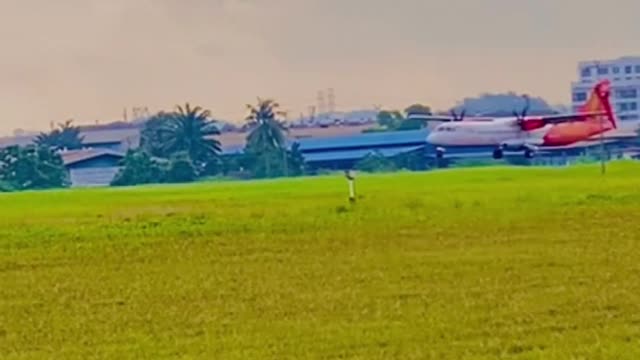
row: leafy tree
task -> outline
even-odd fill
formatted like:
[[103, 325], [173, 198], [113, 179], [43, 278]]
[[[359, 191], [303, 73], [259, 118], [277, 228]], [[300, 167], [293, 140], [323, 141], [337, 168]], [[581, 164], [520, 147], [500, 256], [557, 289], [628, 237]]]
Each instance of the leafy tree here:
[[403, 153], [396, 156], [392, 159], [394, 163], [396, 168], [405, 169], [413, 171], [418, 171], [427, 169], [428, 167], [424, 153], [421, 151], [411, 151], [413, 152]]
[[174, 154], [180, 152], [187, 152], [199, 170], [204, 168], [208, 162], [217, 159], [221, 151], [220, 142], [214, 137], [221, 134], [216, 124], [211, 118], [210, 110], [204, 110], [200, 107], [192, 107], [187, 103], [184, 107], [178, 106], [176, 111], [170, 115], [166, 125], [162, 130], [162, 134], [166, 134], [166, 138], [162, 135], [161, 140], [166, 143], [163, 151], [167, 154]]
[[266, 177], [275, 176], [274, 167], [286, 167], [286, 129], [283, 121], [277, 119], [285, 113], [278, 110], [280, 104], [270, 99], [263, 100], [259, 98], [257, 106], [247, 105], [249, 112], [246, 120], [251, 130], [247, 138], [247, 144], [245, 152], [253, 158], [253, 166], [255, 167], [258, 161], [263, 169], [255, 169], [254, 173], [262, 173]]
[[298, 176], [303, 175], [306, 171], [306, 164], [304, 158], [300, 149], [300, 143], [295, 142], [292, 146], [288, 154], [288, 163], [289, 161], [288, 167], [289, 175], [294, 176]]
[[411, 115], [417, 114], [420, 115], [432, 115], [432, 112], [430, 107], [425, 105], [419, 104], [414, 104], [412, 105], [411, 105], [405, 109], [405, 113], [407, 117]]
[[0, 192], [12, 192], [17, 190], [10, 182], [2, 181], [0, 181]]
[[128, 151], [121, 163], [122, 167], [115, 177], [111, 184], [114, 186], [128, 186], [144, 184], [159, 183], [164, 182], [165, 177], [164, 175], [165, 171], [162, 164], [153, 158], [145, 151], [140, 149]]
[[73, 150], [82, 148], [83, 144], [83, 137], [81, 137], [79, 128], [73, 125], [73, 120], [68, 120], [63, 123], [58, 124], [58, 128], [53, 129], [48, 133], [42, 133], [37, 136], [35, 140], [36, 145], [43, 147], [51, 148], [57, 150], [62, 149]]
[[418, 104], [414, 104], [407, 108], [405, 111], [406, 116], [398, 111], [390, 111], [384, 110], [379, 112], [377, 116], [377, 123], [387, 131], [417, 130], [425, 127], [425, 122], [418, 119], [408, 118], [409, 115], [416, 114], [421, 114], [430, 115], [431, 111], [429, 107]]
[[250, 178], [252, 174], [251, 174], [250, 170], [254, 161], [253, 155], [246, 153], [240, 154], [226, 155], [222, 157], [219, 165], [220, 167], [217, 173], [221, 173], [226, 176], [230, 176], [242, 178]]
[[14, 146], [6, 148], [0, 151], [0, 182], [8, 189], [24, 190], [35, 189], [44, 189], [65, 187], [69, 186], [69, 178], [60, 154], [48, 147], [35, 145], [30, 145], [25, 147]]
[[[459, 102], [455, 107], [458, 112], [464, 109], [468, 115], [497, 116], [512, 116], [514, 110], [520, 112], [526, 104], [523, 97], [513, 92], [498, 94], [485, 94], [472, 98], [466, 98]], [[529, 97], [529, 115], [534, 115], [553, 114], [558, 112], [543, 99], [538, 97]]]
[[380, 126], [388, 130], [394, 130], [398, 128], [404, 120], [404, 116], [398, 111], [391, 111], [383, 110], [378, 113], [377, 117], [377, 121]]
[[180, 152], [173, 155], [166, 175], [167, 182], [177, 183], [181, 183], [190, 182], [194, 181], [197, 177], [197, 172], [192, 160], [187, 152]]
[[369, 154], [355, 164], [355, 169], [359, 171], [366, 172], [385, 172], [392, 171], [396, 169], [395, 164], [390, 160], [385, 157], [381, 154], [377, 152], [374, 152]]
[[168, 158], [172, 155], [167, 152], [167, 144], [172, 132], [168, 130], [171, 126], [171, 122], [175, 119], [172, 113], [160, 112], [146, 121], [141, 132], [141, 141], [140, 146], [152, 156], [163, 158]]
[[263, 100], [259, 98], [257, 106], [247, 105], [249, 113], [246, 119], [251, 130], [247, 140], [248, 146], [254, 150], [279, 150], [285, 148], [286, 138], [285, 133], [287, 132], [283, 121], [277, 119], [285, 113], [278, 110], [280, 104], [270, 99]]
[[288, 169], [285, 168], [285, 161], [286, 155], [278, 151], [271, 150], [269, 151], [260, 153], [252, 152], [247, 152], [243, 161], [247, 169], [249, 169], [253, 178], [271, 178], [284, 176]]
[[400, 131], [414, 130], [418, 130], [423, 128], [426, 126], [426, 122], [422, 120], [418, 119], [415, 119], [411, 118], [413, 119], [407, 119], [403, 120], [400, 124], [395, 130]]
[[219, 156], [218, 158], [212, 159], [206, 163], [204, 167], [201, 171], [196, 173], [199, 176], [215, 176], [224, 173], [225, 167], [225, 159], [223, 156]]

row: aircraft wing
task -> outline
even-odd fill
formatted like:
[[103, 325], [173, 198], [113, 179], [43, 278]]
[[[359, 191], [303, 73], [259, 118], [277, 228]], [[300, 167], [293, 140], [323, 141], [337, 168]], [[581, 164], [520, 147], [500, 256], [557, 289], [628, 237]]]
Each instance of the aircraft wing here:
[[428, 121], [437, 122], [451, 122], [455, 120], [454, 117], [445, 115], [430, 115], [416, 114], [412, 114], [407, 117], [408, 119], [412, 119], [425, 121], [430, 122]]
[[[537, 116], [531, 116], [528, 120], [542, 121], [546, 124], [555, 124], [568, 122], [583, 121], [595, 116], [605, 116], [608, 114], [603, 111], [597, 111], [595, 112], [585, 112], [564, 114]], [[444, 115], [427, 115], [415, 114], [410, 116], [407, 118], [431, 122], [450, 122], [458, 120], [452, 116]], [[489, 121], [494, 120], [494, 118], [486, 117], [469, 117], [464, 121]]]
[[420, 120], [428, 122], [453, 122], [457, 121], [472, 122], [470, 121], [479, 122], [488, 122], [493, 121], [497, 118], [491, 117], [487, 117], [471, 116], [464, 118], [456, 118], [452, 116], [442, 115], [421, 115], [413, 114], [415, 115], [410, 115], [406, 118], [411, 119]]
[[627, 140], [638, 139], [639, 137], [638, 133], [634, 131], [629, 132], [617, 131], [611, 131], [605, 133], [601, 135], [595, 135], [587, 139], [587, 141], [595, 141], [600, 142], [601, 137], [606, 140], [617, 140], [615, 141], [623, 140]]
[[[587, 146], [599, 145], [602, 143], [598, 140], [590, 139], [586, 140], [567, 145], [557, 146], [539, 146], [538, 149], [539, 151], [558, 150], [567, 150], [579, 148], [583, 148]], [[618, 141], [615, 139], [607, 139], [605, 138], [603, 142], [606, 144], [616, 143]]]
[[604, 111], [598, 111], [594, 112], [585, 112], [565, 114], [551, 115], [547, 115], [538, 117], [536, 118], [543, 121], [548, 124], [555, 124], [568, 122], [583, 121], [595, 116], [605, 116], [608, 114]]

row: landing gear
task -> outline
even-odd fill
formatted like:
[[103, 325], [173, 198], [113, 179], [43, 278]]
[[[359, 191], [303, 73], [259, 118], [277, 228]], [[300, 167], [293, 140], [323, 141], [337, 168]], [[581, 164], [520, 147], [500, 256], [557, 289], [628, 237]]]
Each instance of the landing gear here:
[[528, 159], [532, 159], [535, 154], [537, 148], [529, 146], [526, 145], [517, 147], [511, 146], [507, 146], [503, 145], [493, 150], [493, 158], [497, 160], [504, 158], [504, 153], [505, 149], [509, 149], [513, 151], [523, 151], [524, 155], [524, 158]]
[[524, 157], [527, 159], [532, 159], [534, 156], [534, 151], [531, 149], [525, 149], [524, 153]]
[[435, 156], [434, 167], [437, 168], [442, 168], [446, 162], [446, 160], [444, 160], [445, 153], [445, 149], [441, 147], [437, 147], [435, 150]]

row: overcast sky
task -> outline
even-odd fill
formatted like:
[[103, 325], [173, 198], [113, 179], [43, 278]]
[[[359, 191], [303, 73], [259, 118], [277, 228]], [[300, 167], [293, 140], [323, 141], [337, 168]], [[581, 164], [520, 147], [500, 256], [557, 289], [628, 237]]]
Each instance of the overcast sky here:
[[448, 108], [458, 99], [484, 92], [518, 91], [544, 97], [552, 103], [569, 103], [571, 82], [576, 76], [576, 64], [579, 60], [640, 54], [640, 0], [401, 0], [0, 0], [0, 90], [1, 134], [16, 128], [43, 129], [51, 122], [74, 118], [79, 124], [121, 119], [124, 106], [146, 106], [155, 112], [187, 101], [209, 108], [220, 119], [241, 120], [247, 102], [253, 102], [257, 96], [276, 98], [294, 118], [316, 101], [318, 90], [334, 87], [338, 110], [370, 107], [375, 104], [398, 109], [414, 102], [424, 102], [436, 108]]

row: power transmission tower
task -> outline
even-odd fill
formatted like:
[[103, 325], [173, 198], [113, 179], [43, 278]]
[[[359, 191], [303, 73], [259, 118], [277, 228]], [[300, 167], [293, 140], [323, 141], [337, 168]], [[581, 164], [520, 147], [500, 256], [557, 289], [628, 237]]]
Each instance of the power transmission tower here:
[[335, 97], [334, 90], [333, 88], [329, 88], [328, 91], [328, 112], [332, 114], [335, 113]]
[[323, 114], [326, 112], [326, 107], [325, 96], [323, 91], [319, 91], [318, 93], [317, 100], [318, 114], [322, 115]]
[[315, 119], [316, 111], [316, 106], [311, 105], [309, 108], [309, 120], [312, 124]]

